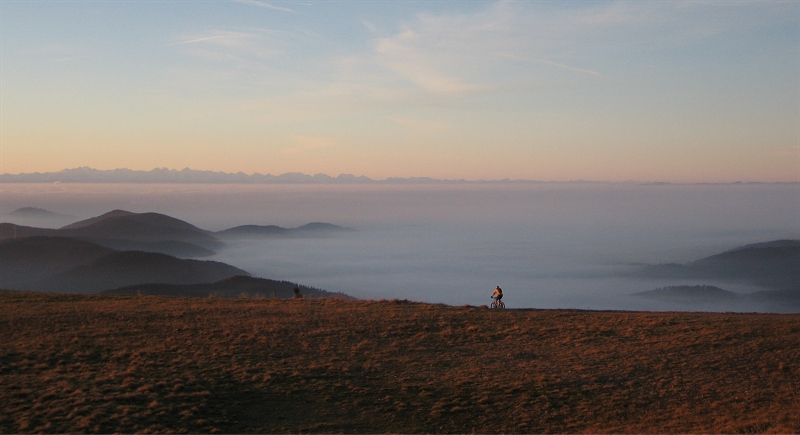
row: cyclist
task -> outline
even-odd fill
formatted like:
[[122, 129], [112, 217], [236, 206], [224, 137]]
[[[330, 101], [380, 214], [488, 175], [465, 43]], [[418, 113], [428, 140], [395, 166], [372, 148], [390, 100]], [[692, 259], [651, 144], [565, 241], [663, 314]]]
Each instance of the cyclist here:
[[492, 295], [490, 296], [497, 301], [495, 302], [500, 302], [503, 296], [503, 294], [502, 289], [498, 286], [496, 286]]

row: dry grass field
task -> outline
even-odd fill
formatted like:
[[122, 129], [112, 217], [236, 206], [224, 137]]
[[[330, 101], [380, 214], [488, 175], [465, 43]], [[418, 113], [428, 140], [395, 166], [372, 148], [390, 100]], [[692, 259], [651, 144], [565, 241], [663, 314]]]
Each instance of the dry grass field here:
[[608, 312], [553, 310], [511, 310], [505, 311], [392, 301], [181, 298], [0, 292], [0, 432], [246, 432], [449, 433], [634, 432], [638, 433], [711, 432], [800, 432], [800, 315]]

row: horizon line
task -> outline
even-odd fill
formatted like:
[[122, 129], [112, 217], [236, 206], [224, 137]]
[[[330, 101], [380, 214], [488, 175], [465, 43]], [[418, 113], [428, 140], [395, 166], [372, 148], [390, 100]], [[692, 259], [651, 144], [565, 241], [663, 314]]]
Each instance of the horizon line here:
[[558, 180], [514, 179], [509, 178], [497, 179], [443, 179], [426, 176], [398, 177], [390, 177], [383, 179], [375, 179], [362, 175], [358, 176], [344, 172], [335, 177], [321, 173], [312, 175], [300, 172], [288, 172], [276, 175], [255, 172], [248, 174], [241, 171], [235, 173], [231, 172], [192, 169], [187, 167], [179, 170], [165, 167], [157, 167], [150, 170], [140, 170], [121, 168], [103, 170], [84, 166], [47, 172], [0, 173], [0, 183], [79, 183], [90, 184], [94, 183], [169, 184], [501, 184], [526, 183], [537, 184], [580, 183], [614, 184], [665, 185], [728, 185], [751, 184], [800, 184], [800, 180], [796, 181], [724, 181], [690, 182], [627, 180], [621, 181], [576, 179]]

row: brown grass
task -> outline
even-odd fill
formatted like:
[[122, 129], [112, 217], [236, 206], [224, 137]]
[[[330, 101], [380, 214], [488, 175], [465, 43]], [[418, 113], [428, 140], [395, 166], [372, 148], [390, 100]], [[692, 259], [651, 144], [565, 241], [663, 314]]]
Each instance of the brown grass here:
[[602, 312], [555, 310], [492, 311], [482, 308], [419, 304], [400, 301], [360, 302], [336, 300], [206, 299], [70, 295], [0, 292], [0, 432], [404, 432], [409, 433], [664, 432], [800, 432], [800, 315]]

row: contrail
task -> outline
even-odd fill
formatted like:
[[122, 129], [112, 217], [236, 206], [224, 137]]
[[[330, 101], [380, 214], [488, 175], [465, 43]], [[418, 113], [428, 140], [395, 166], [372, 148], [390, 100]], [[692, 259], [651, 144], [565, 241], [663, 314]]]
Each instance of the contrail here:
[[534, 62], [541, 63], [577, 72], [594, 75], [600, 77], [604, 75], [597, 71], [572, 67], [568, 65], [547, 60], [543, 59], [530, 59], [512, 55], [505, 53], [500, 53], [501, 56], [513, 59], [518, 60], [529, 62]]
[[171, 46], [188, 44], [200, 42], [209, 40], [232, 37], [232, 35], [215, 35], [217, 36], [212, 36], [195, 39], [186, 41], [183, 41], [167, 44], [164, 46]]
[[237, 3], [238, 3], [251, 5], [266, 8], [283, 11], [288, 12], [295, 12], [294, 10], [287, 8], [271, 5], [271, 4], [255, 0], [232, 0]]

